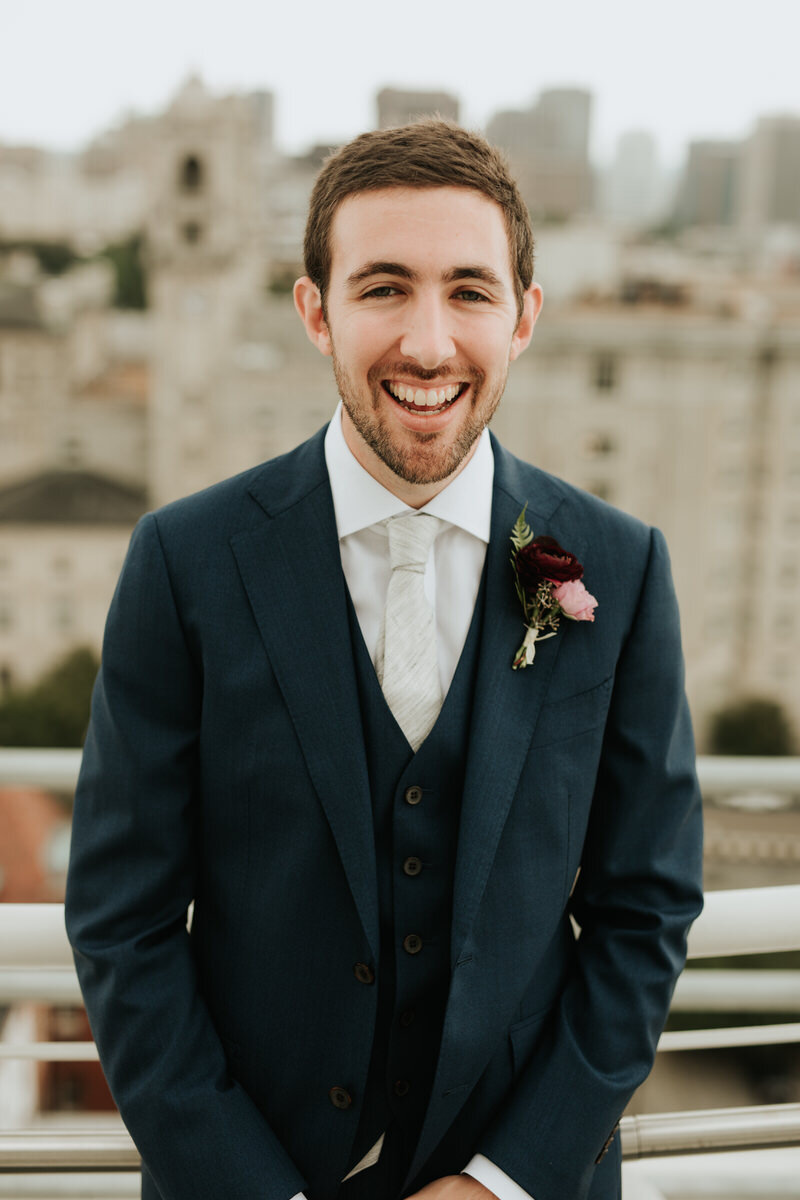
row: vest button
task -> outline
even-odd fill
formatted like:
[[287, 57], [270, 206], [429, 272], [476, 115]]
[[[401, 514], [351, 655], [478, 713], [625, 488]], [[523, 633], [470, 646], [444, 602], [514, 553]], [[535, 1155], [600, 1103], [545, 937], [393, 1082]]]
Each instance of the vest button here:
[[403, 940], [403, 948], [410, 954], [415, 954], [419, 953], [423, 946], [422, 938], [416, 934], [408, 934]]
[[353, 1102], [351, 1096], [343, 1087], [335, 1086], [330, 1089], [328, 1094], [331, 1102], [336, 1109], [344, 1110], [349, 1109]]
[[416, 876], [421, 872], [423, 864], [421, 860], [418, 857], [412, 856], [405, 859], [403, 866], [403, 871], [408, 876]]
[[396, 1096], [401, 1097], [407, 1095], [410, 1089], [410, 1083], [406, 1080], [401, 1079], [396, 1081], [395, 1081], [393, 1089]]
[[409, 787], [405, 790], [404, 797], [407, 803], [411, 805], [416, 805], [422, 800], [422, 789], [418, 786], [414, 785]]
[[353, 970], [356, 979], [363, 984], [372, 984], [375, 980], [375, 975], [373, 969], [367, 964], [358, 961], [354, 966]]
[[401, 1028], [407, 1028], [415, 1021], [415, 1011], [412, 1007], [405, 1010], [400, 1014], [399, 1021]]

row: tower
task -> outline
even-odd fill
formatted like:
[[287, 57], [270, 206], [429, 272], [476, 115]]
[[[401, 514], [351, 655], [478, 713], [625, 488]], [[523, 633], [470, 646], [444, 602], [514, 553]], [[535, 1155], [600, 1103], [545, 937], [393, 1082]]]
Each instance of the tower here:
[[225, 378], [242, 312], [258, 293], [265, 268], [259, 221], [260, 169], [264, 147], [263, 98], [238, 96], [212, 97], [198, 78], [187, 82], [155, 126], [150, 178], [151, 202], [147, 224], [148, 283], [153, 320], [153, 380], [150, 419], [150, 495], [156, 505], [195, 490], [227, 473], [227, 444], [236, 424], [235, 399], [226, 395]]

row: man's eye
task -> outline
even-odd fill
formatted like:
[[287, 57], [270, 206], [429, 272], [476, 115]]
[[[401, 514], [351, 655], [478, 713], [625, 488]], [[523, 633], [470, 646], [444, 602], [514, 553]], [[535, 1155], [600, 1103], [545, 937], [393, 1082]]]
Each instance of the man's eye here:
[[487, 301], [487, 297], [483, 294], [471, 289], [462, 289], [456, 293], [456, 298], [470, 302], [478, 302]]
[[382, 298], [397, 294], [398, 289], [395, 288], [390, 285], [380, 285], [365, 293], [363, 298]]

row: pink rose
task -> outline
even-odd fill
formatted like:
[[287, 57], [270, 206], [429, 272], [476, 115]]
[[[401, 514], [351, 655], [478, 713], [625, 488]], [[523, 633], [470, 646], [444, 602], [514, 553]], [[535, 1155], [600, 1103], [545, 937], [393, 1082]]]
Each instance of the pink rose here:
[[598, 603], [596, 599], [587, 591], [583, 583], [579, 580], [570, 580], [560, 584], [553, 589], [553, 595], [558, 602], [564, 615], [571, 619], [581, 621], [594, 621], [594, 610]]

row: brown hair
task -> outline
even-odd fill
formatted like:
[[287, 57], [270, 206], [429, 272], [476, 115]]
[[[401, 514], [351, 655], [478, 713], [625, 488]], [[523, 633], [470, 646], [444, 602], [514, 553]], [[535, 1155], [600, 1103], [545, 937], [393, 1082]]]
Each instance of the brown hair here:
[[529, 215], [504, 155], [482, 136], [434, 116], [404, 126], [361, 134], [326, 159], [312, 191], [304, 242], [305, 272], [319, 288], [324, 306], [331, 270], [330, 232], [337, 208], [348, 195], [391, 187], [430, 187], [455, 186], [475, 189], [498, 203], [502, 209], [508, 236], [518, 313], [522, 313], [523, 295], [532, 282], [534, 245]]

